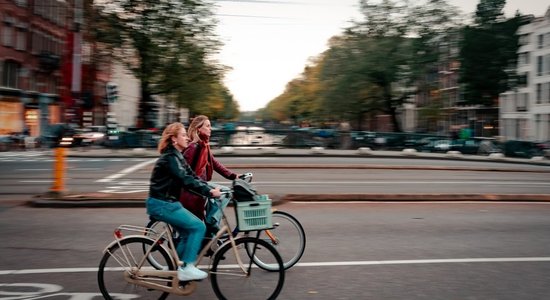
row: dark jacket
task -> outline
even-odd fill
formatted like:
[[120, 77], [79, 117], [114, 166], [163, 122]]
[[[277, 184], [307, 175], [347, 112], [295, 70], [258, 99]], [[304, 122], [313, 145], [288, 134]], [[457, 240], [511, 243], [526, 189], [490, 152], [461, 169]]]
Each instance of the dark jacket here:
[[153, 170], [150, 180], [149, 196], [155, 198], [163, 200], [169, 200], [178, 201], [182, 187], [207, 197], [211, 196], [210, 191], [212, 188], [206, 184], [203, 180], [196, 176], [185, 160], [182, 154], [172, 146], [169, 147], [158, 159]]

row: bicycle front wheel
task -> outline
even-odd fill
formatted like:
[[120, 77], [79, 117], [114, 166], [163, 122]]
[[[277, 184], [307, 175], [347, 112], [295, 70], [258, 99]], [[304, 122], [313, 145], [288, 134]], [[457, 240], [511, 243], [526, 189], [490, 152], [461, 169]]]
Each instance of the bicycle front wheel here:
[[[153, 241], [143, 237], [130, 237], [121, 240], [109, 248], [104, 254], [100, 262], [98, 273], [98, 282], [99, 288], [104, 298], [108, 300], [113, 299], [166, 299], [169, 293], [156, 290], [133, 284], [127, 282], [125, 277], [130, 276], [128, 271], [132, 268], [137, 267], [144, 257], [143, 249], [153, 247], [150, 255], [155, 261], [160, 262], [170, 270], [175, 270], [175, 266], [170, 255], [162, 246], [153, 246]], [[171, 278], [162, 278], [153, 276], [140, 279], [163, 285], [171, 286]], [[150, 264], [146, 258], [142, 269], [151, 269], [155, 267]]]
[[[274, 211], [272, 214], [272, 218], [273, 228], [268, 230], [260, 231], [260, 239], [264, 240], [271, 244], [278, 252], [283, 260], [283, 265], [285, 270], [290, 268], [296, 264], [301, 258], [304, 253], [306, 245], [306, 237], [305, 232], [300, 222], [290, 214], [282, 211]], [[265, 262], [263, 257], [260, 255], [255, 255], [254, 262], [262, 269], [270, 271], [275, 271], [275, 265]]]
[[[241, 237], [234, 240], [237, 248], [233, 248], [230, 242], [225, 243], [215, 254], [210, 274], [211, 283], [216, 296], [220, 299], [234, 300], [233, 299], [245, 300], [276, 299], [282, 289], [284, 282], [284, 271], [282, 259], [273, 246], [263, 240], [251, 237]], [[265, 262], [274, 266], [277, 271], [271, 272], [267, 272], [256, 267], [248, 251], [257, 255], [261, 255]], [[238, 256], [243, 265], [244, 271], [239, 265], [237, 258]]]

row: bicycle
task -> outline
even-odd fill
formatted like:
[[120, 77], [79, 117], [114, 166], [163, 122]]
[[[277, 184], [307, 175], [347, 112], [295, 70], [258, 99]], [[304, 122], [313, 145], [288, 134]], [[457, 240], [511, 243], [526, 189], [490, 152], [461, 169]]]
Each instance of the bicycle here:
[[[165, 223], [161, 231], [135, 225], [120, 225], [114, 232], [115, 240], [106, 247], [98, 268], [98, 285], [104, 299], [123, 299], [118, 297], [126, 297], [128, 293], [136, 294], [146, 299], [165, 299], [170, 294], [183, 296], [192, 294], [196, 288], [196, 281], [180, 282], [177, 277], [177, 267], [181, 265], [174, 242], [172, 228]], [[233, 237], [226, 215], [222, 212], [222, 226], [213, 238], [203, 247], [198, 256], [197, 266], [208, 251], [215, 248], [208, 264], [211, 284], [215, 295], [220, 299], [276, 299], [283, 287], [285, 275], [282, 259], [274, 247], [265, 241], [256, 237], [249, 236]], [[244, 229], [257, 229], [271, 227], [269, 210], [271, 205], [270, 201], [262, 206], [241, 204], [232, 199], [236, 212], [239, 216], [252, 215], [259, 216], [251, 219], [241, 218], [237, 219], [238, 226]], [[258, 268], [253, 268], [255, 258], [260, 258], [277, 271], [265, 272]], [[223, 236], [228, 238], [220, 245], [216, 242]], [[126, 231], [131, 233], [125, 236]]]
[[[259, 238], [263, 239], [276, 248], [283, 260], [283, 266], [285, 270], [289, 269], [299, 261], [305, 252], [306, 240], [305, 232], [300, 222], [293, 216], [290, 213], [273, 209], [272, 212], [272, 228], [262, 230], [257, 233]], [[276, 271], [273, 265], [265, 263], [259, 258], [255, 258], [256, 265], [265, 270], [272, 271]], [[145, 227], [153, 229], [163, 223], [151, 217], [149, 221]], [[242, 174], [240, 179], [250, 183], [254, 174], [250, 173]], [[235, 227], [232, 232], [233, 237], [236, 237], [239, 232], [242, 232], [238, 227]], [[179, 239], [179, 234], [174, 231], [173, 239]], [[243, 232], [245, 236], [249, 236], [252, 232]], [[161, 266], [157, 266], [159, 269]]]

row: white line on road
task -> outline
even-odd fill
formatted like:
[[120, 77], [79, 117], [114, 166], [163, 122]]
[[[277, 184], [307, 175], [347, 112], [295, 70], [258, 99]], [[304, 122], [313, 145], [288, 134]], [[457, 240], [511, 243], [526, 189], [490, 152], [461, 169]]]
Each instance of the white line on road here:
[[155, 162], [156, 162], [157, 158], [153, 158], [155, 159], [148, 160], [131, 167], [125, 169], [119, 172], [98, 180], [95, 182], [110, 182], [114, 180], [122, 177], [137, 170]]
[[[467, 263], [489, 263], [512, 262], [550, 262], [550, 257], [509, 257], [507, 258], [468, 258], [446, 259], [428, 259], [410, 260], [360, 261], [325, 262], [321, 262], [299, 263], [294, 266], [300, 267], [319, 267], [342, 266], [353, 266], [378, 265], [431, 264]], [[41, 269], [2, 270], [0, 270], [0, 275], [40, 274], [57, 273], [97, 272], [99, 268], [93, 267], [89, 267], [87, 268], [63, 268]], [[228, 265], [222, 267], [227, 268], [237, 267], [237, 266]], [[198, 266], [201, 268], [208, 268], [208, 266]]]
[[[541, 185], [545, 186], [550, 185], [550, 181], [542, 181], [538, 182], [530, 181], [485, 181], [481, 180], [473, 181], [411, 181], [386, 181], [367, 180], [363, 181], [330, 181], [330, 184], [349, 185], [357, 184], [355, 185], [376, 184], [392, 185], [401, 184], [412, 184], [416, 185], [421, 184], [432, 184], [430, 185], [439, 184], [465, 184], [470, 185], [474, 184], [497, 185]], [[292, 185], [326, 185], [329, 181], [265, 181], [263, 182], [254, 182], [255, 186], [267, 186], [274, 185], [272, 186], [285, 185], [285, 186]]]

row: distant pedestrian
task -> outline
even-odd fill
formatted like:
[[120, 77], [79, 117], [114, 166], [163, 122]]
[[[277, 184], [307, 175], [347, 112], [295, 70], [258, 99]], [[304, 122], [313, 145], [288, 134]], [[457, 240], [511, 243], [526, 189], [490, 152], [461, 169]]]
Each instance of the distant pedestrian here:
[[[210, 121], [207, 116], [199, 115], [192, 120], [189, 126], [189, 135], [191, 142], [184, 152], [184, 156], [187, 162], [195, 172], [197, 176], [206, 181], [212, 181], [212, 176], [214, 171], [229, 180], [234, 180], [239, 175], [226, 168], [223, 164], [216, 160], [210, 149], [209, 142], [212, 130]], [[212, 234], [217, 232], [222, 215], [222, 211], [227, 205], [230, 199], [221, 197], [221, 207], [207, 203], [205, 198], [190, 192], [185, 189], [181, 192], [180, 201], [184, 206], [198, 217], [206, 222], [207, 230], [207, 234]], [[217, 185], [210, 183], [211, 187]]]

